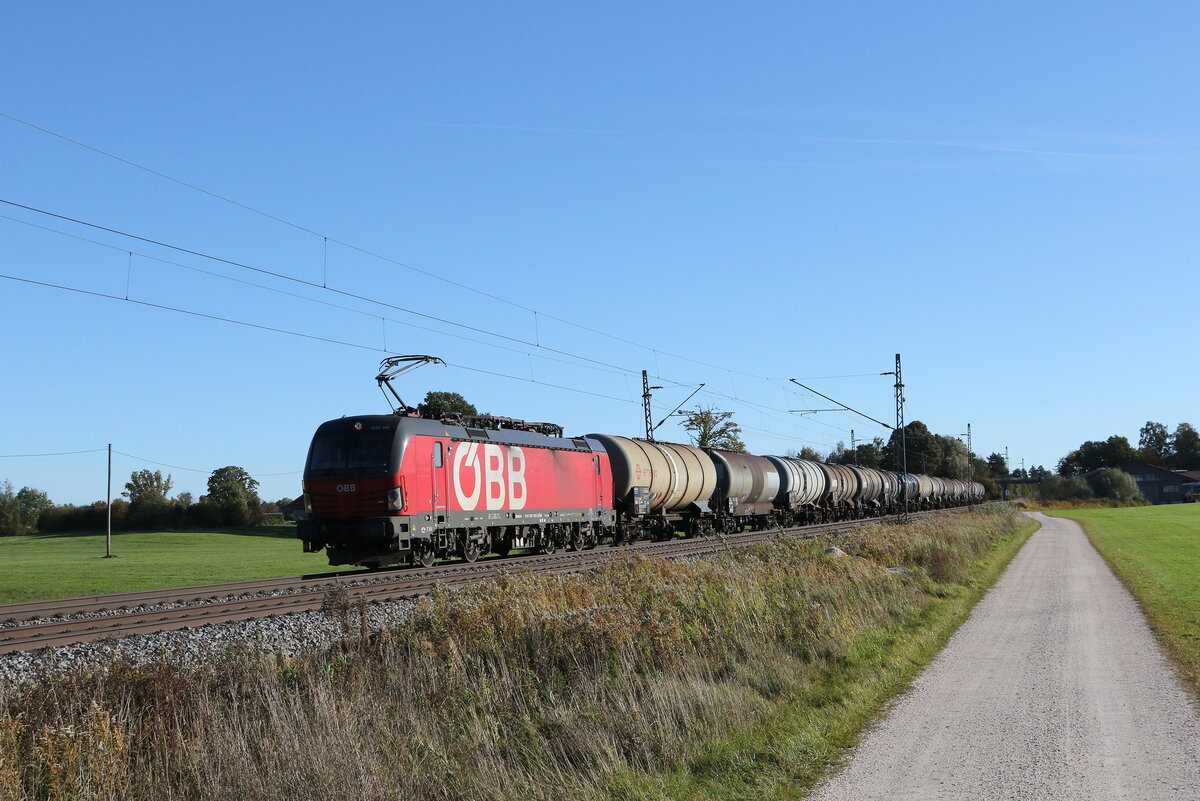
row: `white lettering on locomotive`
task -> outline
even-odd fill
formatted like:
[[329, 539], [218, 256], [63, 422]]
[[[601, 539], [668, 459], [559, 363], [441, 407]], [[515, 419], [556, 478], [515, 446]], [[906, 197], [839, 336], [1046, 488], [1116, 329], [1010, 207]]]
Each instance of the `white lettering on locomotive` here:
[[498, 510], [506, 508], [523, 509], [526, 505], [527, 495], [525, 480], [525, 459], [521, 447], [492, 444], [464, 443], [456, 449], [452, 467], [451, 483], [460, 508], [465, 511], [473, 511], [478, 507], [482, 496], [486, 510]]
[[508, 483], [509, 507], [514, 510], [524, 509], [527, 501], [525, 478], [525, 460], [522, 450], [515, 446], [508, 446]]
[[357, 490], [356, 484], [340, 484], [336, 485], [336, 491], [342, 493], [349, 493], [356, 492]]
[[[480, 497], [482, 486], [478, 443], [465, 443], [456, 449], [453, 465], [451, 479], [456, 497], [461, 509], [469, 511], [475, 509]], [[470, 465], [473, 473], [472, 488], [470, 495], [464, 493], [463, 488], [462, 474], [464, 465]]]

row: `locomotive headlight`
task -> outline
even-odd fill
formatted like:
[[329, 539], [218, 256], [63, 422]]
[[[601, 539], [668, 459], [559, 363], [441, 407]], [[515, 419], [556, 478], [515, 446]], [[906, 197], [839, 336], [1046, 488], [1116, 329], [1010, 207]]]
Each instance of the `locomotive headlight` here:
[[387, 497], [388, 509], [392, 511], [400, 511], [404, 505], [403, 493], [401, 487], [396, 487], [388, 491]]

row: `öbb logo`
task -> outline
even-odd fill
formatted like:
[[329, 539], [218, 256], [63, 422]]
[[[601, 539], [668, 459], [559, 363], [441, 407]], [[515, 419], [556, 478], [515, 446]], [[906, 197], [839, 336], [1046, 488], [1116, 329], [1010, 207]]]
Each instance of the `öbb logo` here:
[[481, 497], [487, 510], [511, 509], [516, 510], [525, 508], [527, 497], [525, 479], [525, 458], [521, 448], [514, 446], [503, 446], [494, 444], [464, 443], [457, 448], [453, 459], [452, 476], [453, 489], [460, 508], [464, 511], [471, 511], [479, 508]]

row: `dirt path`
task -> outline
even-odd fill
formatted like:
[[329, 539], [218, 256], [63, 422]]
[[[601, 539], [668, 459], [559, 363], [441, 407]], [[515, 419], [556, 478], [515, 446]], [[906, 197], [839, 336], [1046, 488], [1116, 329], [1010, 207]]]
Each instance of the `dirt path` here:
[[1200, 717], [1171, 671], [1133, 599], [1107, 567], [1076, 522], [1034, 514], [1044, 527], [1034, 534], [964, 626], [884, 720], [850, 756], [844, 769], [810, 797], [819, 801], [885, 799], [1012, 799], [1182, 801], [1200, 799]]

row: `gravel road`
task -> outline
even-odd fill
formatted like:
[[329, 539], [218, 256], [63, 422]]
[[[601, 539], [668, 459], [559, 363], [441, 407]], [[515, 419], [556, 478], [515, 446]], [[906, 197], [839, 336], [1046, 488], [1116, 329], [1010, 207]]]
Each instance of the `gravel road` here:
[[887, 716], [849, 756], [843, 769], [809, 797], [821, 801], [1011, 799], [1182, 801], [1200, 799], [1200, 718], [1164, 658], [1133, 598], [1114, 577], [1076, 522], [1034, 514], [1041, 526], [950, 643]]

